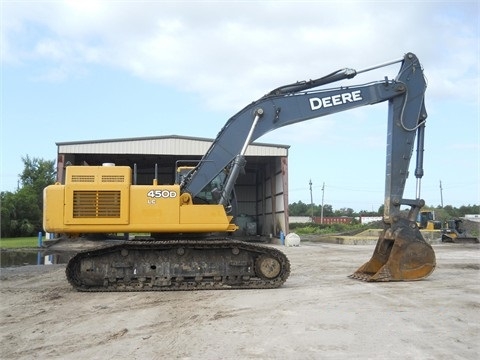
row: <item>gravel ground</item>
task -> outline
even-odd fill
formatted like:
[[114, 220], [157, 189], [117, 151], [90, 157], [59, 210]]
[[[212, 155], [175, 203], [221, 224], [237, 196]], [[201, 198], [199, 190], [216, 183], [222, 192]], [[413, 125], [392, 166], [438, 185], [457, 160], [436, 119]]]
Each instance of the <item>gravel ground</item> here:
[[0, 305], [0, 358], [5, 359], [333, 359], [480, 359], [480, 284], [479, 280], [480, 248], [478, 244], [436, 244], [437, 268], [430, 277], [422, 281], [391, 283], [364, 283], [346, 277], [371, 257], [374, 245], [348, 245], [302, 242], [301, 247], [280, 247], [291, 260], [292, 273], [283, 287], [272, 290], [234, 290], [139, 293], [80, 293], [72, 289], [65, 279], [64, 265], [30, 266], [2, 269], [0, 277], [1, 300]]

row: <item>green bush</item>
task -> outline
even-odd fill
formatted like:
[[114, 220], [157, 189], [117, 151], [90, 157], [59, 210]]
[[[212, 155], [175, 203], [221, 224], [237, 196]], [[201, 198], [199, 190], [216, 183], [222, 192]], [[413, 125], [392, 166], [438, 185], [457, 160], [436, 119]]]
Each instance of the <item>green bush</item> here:
[[317, 235], [339, 233], [354, 233], [362, 231], [368, 229], [372, 225], [364, 224], [349, 224], [341, 223], [327, 224], [305, 223], [293, 223], [289, 225], [290, 231], [300, 234], [313, 234]]

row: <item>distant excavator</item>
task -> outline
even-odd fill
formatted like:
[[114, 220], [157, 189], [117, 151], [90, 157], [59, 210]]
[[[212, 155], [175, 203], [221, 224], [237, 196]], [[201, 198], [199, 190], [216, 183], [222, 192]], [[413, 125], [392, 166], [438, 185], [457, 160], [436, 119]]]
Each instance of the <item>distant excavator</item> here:
[[478, 243], [480, 242], [478, 238], [470, 235], [467, 231], [463, 226], [463, 220], [459, 219], [446, 220], [446, 226], [442, 230], [442, 242], [453, 243]]
[[430, 210], [421, 210], [417, 216], [417, 225], [420, 229], [429, 230], [441, 230], [442, 228], [442, 222], [438, 220], [435, 219], [435, 212]]
[[[284, 253], [274, 247], [233, 240], [224, 236], [209, 236], [213, 233], [232, 233], [238, 228], [234, 222], [234, 184], [246, 162], [245, 155], [247, 146], [264, 134], [281, 127], [367, 105], [388, 102], [385, 188], [383, 229], [371, 259], [352, 274], [352, 278], [368, 281], [406, 281], [423, 279], [434, 271], [436, 263], [434, 250], [423, 238], [416, 223], [417, 216], [424, 203], [420, 196], [420, 181], [423, 175], [424, 132], [427, 115], [424, 102], [426, 83], [421, 63], [413, 53], [408, 53], [402, 58], [363, 70], [343, 69], [314, 80], [298, 82], [276, 88], [247, 106], [228, 120], [200, 162], [183, 176], [180, 184], [162, 185], [154, 178], [151, 185], [132, 185], [132, 169], [124, 166], [67, 166], [65, 184], [57, 183], [46, 188], [44, 195], [44, 230], [67, 239], [76, 237], [87, 239], [94, 234], [108, 240], [108, 233], [148, 233], [151, 237], [140, 240], [129, 240], [78, 253], [68, 263], [66, 272], [69, 282], [79, 291], [126, 291], [214, 289], [260, 289], [280, 287], [290, 275], [290, 262]], [[361, 85], [322, 89], [318, 87], [354, 77], [358, 74], [399, 63], [401, 67], [395, 79], [385, 79]], [[416, 138], [417, 146], [415, 176], [417, 180], [415, 199], [405, 199], [403, 195]], [[410, 206], [409, 215], [404, 215], [401, 206]]]

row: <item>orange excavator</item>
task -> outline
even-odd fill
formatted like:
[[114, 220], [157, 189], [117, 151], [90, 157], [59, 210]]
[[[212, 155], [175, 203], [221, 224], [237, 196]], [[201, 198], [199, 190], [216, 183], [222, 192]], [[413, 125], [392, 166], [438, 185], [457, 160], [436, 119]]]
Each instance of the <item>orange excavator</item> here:
[[[388, 103], [384, 213], [384, 228], [371, 259], [352, 274], [351, 278], [369, 281], [406, 281], [423, 279], [433, 272], [436, 263], [434, 250], [423, 238], [415, 221], [424, 202], [420, 197], [420, 183], [423, 173], [424, 132], [427, 115], [424, 102], [426, 83], [421, 63], [413, 53], [407, 53], [402, 58], [362, 70], [343, 69], [314, 80], [298, 82], [276, 88], [247, 106], [228, 120], [200, 162], [186, 173], [179, 184], [169, 185], [158, 184], [154, 178], [151, 185], [132, 185], [132, 169], [124, 166], [67, 166], [65, 183], [48, 186], [44, 193], [44, 229], [60, 238], [108, 238], [108, 234], [129, 233], [151, 234], [141, 240], [124, 240], [77, 253], [68, 263], [66, 271], [69, 282], [79, 291], [116, 291], [277, 288], [286, 281], [290, 272], [289, 259], [278, 248], [232, 239], [224, 235], [235, 231], [234, 188], [238, 175], [246, 163], [245, 154], [248, 145], [266, 133], [281, 127], [359, 107], [384, 102]], [[328, 84], [352, 78], [357, 74], [400, 63], [400, 69], [394, 80], [389, 78], [360, 85], [325, 88]], [[416, 141], [416, 195], [414, 199], [405, 199], [403, 194]], [[409, 206], [407, 214], [400, 206]]]

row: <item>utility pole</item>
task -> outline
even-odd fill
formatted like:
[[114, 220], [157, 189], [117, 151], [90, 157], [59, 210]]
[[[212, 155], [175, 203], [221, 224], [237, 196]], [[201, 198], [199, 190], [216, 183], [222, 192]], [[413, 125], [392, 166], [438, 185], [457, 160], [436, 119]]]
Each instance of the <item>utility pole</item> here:
[[442, 209], [443, 207], [443, 194], [442, 190], [443, 192], [442, 183], [440, 179], [440, 188], [441, 204]]
[[325, 184], [323, 181], [322, 190], [322, 196], [321, 213], [321, 224], [323, 224], [323, 216], [324, 200], [324, 192]]
[[313, 223], [314, 221], [314, 211], [313, 200], [312, 187], [312, 183], [311, 178], [309, 182], [310, 190], [311, 206], [311, 219]]

